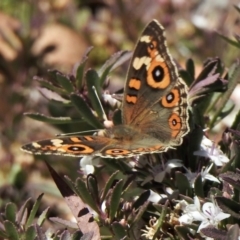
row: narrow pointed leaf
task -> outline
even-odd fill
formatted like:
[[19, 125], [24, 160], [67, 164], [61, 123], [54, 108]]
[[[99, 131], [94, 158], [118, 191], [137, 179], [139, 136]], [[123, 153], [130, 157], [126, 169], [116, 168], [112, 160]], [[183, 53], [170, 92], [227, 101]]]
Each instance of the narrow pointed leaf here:
[[27, 207], [29, 204], [31, 200], [31, 198], [30, 198], [28, 199], [24, 202], [24, 203], [20, 208], [20, 209], [17, 213], [16, 218], [16, 222], [22, 222], [22, 220], [24, 217], [25, 213], [27, 209]]
[[194, 188], [196, 196], [203, 198], [204, 198], [204, 194], [203, 185], [202, 181], [201, 174], [199, 174], [196, 179], [194, 183]]
[[104, 201], [107, 194], [111, 188], [113, 183], [117, 178], [118, 174], [119, 176], [119, 171], [117, 171], [113, 173], [109, 178], [104, 188], [101, 198], [101, 203]]
[[133, 208], [136, 209], [137, 209], [145, 203], [148, 199], [150, 195], [150, 190], [147, 190], [142, 193], [141, 194], [135, 202], [134, 201]]
[[53, 84], [36, 76], [33, 79], [38, 81], [40, 83], [41, 87], [45, 88], [59, 94], [60, 95], [65, 95], [67, 96], [68, 94], [66, 90], [59, 87], [54, 86]]
[[89, 174], [87, 177], [87, 184], [88, 190], [90, 193], [92, 197], [98, 205], [100, 204], [99, 193], [98, 187], [98, 183], [96, 178], [93, 174]]
[[107, 77], [110, 72], [114, 67], [115, 63], [117, 66], [117, 62], [120, 61], [121, 63], [130, 59], [132, 55], [133, 54], [127, 51], [121, 51], [112, 55], [105, 63], [102, 68], [98, 71], [100, 78], [100, 86], [102, 86]]
[[43, 227], [41, 227], [38, 225], [34, 225], [35, 231], [37, 236], [36, 239], [39, 240], [47, 240], [47, 238], [42, 228]]
[[82, 88], [83, 84], [83, 79], [85, 66], [88, 59], [88, 56], [90, 52], [93, 48], [94, 47], [89, 47], [84, 55], [82, 60], [80, 64], [77, 69], [76, 76], [76, 85], [78, 90], [80, 90]]
[[189, 192], [190, 188], [190, 185], [188, 180], [186, 176], [180, 172], [176, 172], [176, 179], [175, 183], [177, 188], [178, 189], [180, 194], [187, 195], [189, 195], [190, 191]]
[[42, 226], [44, 222], [47, 218], [48, 210], [49, 212], [50, 207], [49, 207], [45, 209], [38, 218], [37, 224], [40, 226]]
[[192, 83], [195, 78], [195, 68], [194, 63], [192, 59], [188, 59], [186, 63], [186, 69], [190, 76], [192, 80]]
[[89, 107], [88, 107], [86, 103], [82, 97], [76, 94], [71, 94], [71, 97], [70, 97], [73, 103], [78, 111], [84, 119], [86, 121], [92, 126], [98, 129], [102, 129], [103, 127], [101, 123], [98, 120], [93, 114]]
[[160, 230], [161, 229], [163, 224], [166, 217], [168, 208], [167, 209], [168, 200], [163, 207], [163, 211], [162, 211], [160, 216], [157, 221], [157, 223], [155, 227], [156, 231], [155, 229], [155, 235], [154, 233], [153, 239], [156, 239]]
[[66, 90], [66, 92], [70, 93], [74, 91], [74, 88], [72, 83], [69, 78], [69, 77], [66, 76], [59, 72], [56, 75], [57, 80], [60, 85]]
[[114, 239], [119, 240], [124, 239], [126, 236], [126, 232], [124, 228], [121, 224], [117, 222], [113, 222], [112, 225], [112, 229], [114, 233]]
[[15, 223], [16, 219], [16, 213], [17, 209], [16, 205], [10, 202], [11, 203], [7, 203], [5, 210], [5, 214], [6, 220], [8, 220], [13, 223]]
[[214, 198], [216, 199], [218, 205], [223, 211], [223, 212], [231, 214], [231, 216], [235, 218], [240, 219], [240, 204], [237, 202], [230, 199], [228, 199], [224, 197], [218, 197]]
[[24, 235], [25, 235], [25, 238], [23, 239], [30, 240], [35, 240], [36, 236], [36, 234], [35, 229], [33, 225], [29, 226], [31, 227], [28, 227]]
[[37, 199], [32, 208], [26, 224], [26, 227], [28, 227], [33, 224], [34, 219], [39, 208], [41, 200], [44, 194], [40, 194]]
[[120, 201], [123, 188], [124, 182], [123, 180], [119, 180], [118, 182], [113, 189], [113, 190], [110, 201], [110, 215], [109, 213], [110, 221], [112, 221], [113, 220], [118, 209]]
[[7, 220], [5, 221], [4, 222], [5, 230], [6, 230], [8, 237], [8, 239], [15, 240], [19, 240], [19, 236], [17, 230], [17, 229], [12, 222], [11, 222]]
[[[94, 109], [97, 113], [98, 116], [102, 121], [104, 113], [102, 111], [101, 104], [99, 99], [101, 98], [101, 91], [99, 83], [99, 77], [96, 71], [92, 69], [89, 69], [86, 74], [86, 83], [88, 91], [88, 96]], [[96, 90], [96, 93], [93, 88], [94, 86]]]
[[239, 48], [240, 48], [240, 43], [233, 40], [221, 34], [222, 33], [217, 32], [218, 35], [227, 42], [231, 45], [236, 47]]
[[178, 234], [178, 235], [180, 238], [181, 239], [189, 239], [190, 236], [193, 240], [194, 238], [194, 237], [191, 233], [191, 231], [188, 227], [184, 226], [175, 226], [175, 228], [174, 228]]
[[140, 207], [139, 208], [137, 214], [134, 219], [132, 224], [135, 224], [139, 222], [143, 215], [146, 211], [149, 205], [149, 202], [147, 201]]
[[99, 213], [99, 210], [96, 204], [96, 203], [91, 195], [88, 190], [86, 185], [84, 181], [79, 178], [76, 180], [75, 187], [77, 191], [77, 193], [85, 203], [89, 205], [92, 209]]
[[187, 83], [188, 86], [190, 86], [193, 81], [193, 80], [190, 75], [186, 70], [182, 69], [180, 69], [179, 72], [179, 74], [183, 80]]

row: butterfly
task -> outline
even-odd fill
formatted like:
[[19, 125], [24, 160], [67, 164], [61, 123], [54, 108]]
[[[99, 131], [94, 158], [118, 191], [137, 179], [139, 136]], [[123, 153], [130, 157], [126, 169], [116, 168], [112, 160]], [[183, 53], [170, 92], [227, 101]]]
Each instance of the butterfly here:
[[130, 64], [125, 85], [122, 106], [122, 125], [117, 125], [109, 129], [104, 129], [104, 136], [93, 136], [95, 135], [59, 137], [30, 143], [23, 146], [21, 150], [34, 154], [45, 154], [69, 156], [77, 157], [90, 155], [111, 158], [122, 158], [145, 154], [160, 153], [176, 146], [181, 145], [183, 137], [189, 132], [189, 118], [188, 89], [186, 84], [180, 77], [176, 66], [167, 48], [164, 29], [162, 25], [156, 20], [152, 20], [144, 29], [136, 45]]

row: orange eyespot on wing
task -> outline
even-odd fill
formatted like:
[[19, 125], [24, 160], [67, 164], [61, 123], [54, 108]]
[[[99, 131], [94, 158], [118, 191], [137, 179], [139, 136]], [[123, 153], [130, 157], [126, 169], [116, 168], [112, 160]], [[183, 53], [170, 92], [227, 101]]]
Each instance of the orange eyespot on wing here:
[[177, 107], [180, 103], [180, 94], [178, 89], [172, 89], [170, 93], [169, 93], [161, 99], [161, 103], [163, 107], [170, 108]]
[[174, 138], [178, 135], [181, 130], [182, 124], [181, 119], [176, 113], [172, 113], [168, 121], [170, 129], [172, 130], [172, 137]]

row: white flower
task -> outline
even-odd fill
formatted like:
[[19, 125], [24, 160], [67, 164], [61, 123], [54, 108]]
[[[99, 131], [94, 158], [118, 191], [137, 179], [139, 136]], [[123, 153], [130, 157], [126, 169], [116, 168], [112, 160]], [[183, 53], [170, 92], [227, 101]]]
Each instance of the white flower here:
[[201, 223], [198, 228], [198, 232], [203, 228], [208, 227], [206, 226], [212, 225], [217, 227], [220, 222], [221, 221], [226, 218], [230, 217], [230, 214], [223, 213], [223, 212], [216, 203], [215, 201], [211, 202], [207, 202], [203, 204], [202, 208], [202, 212], [200, 208], [200, 202], [199, 200], [196, 196], [194, 199], [194, 204], [190, 204], [186, 206], [183, 210], [185, 214], [184, 214], [179, 218], [179, 222], [183, 224], [190, 224], [194, 221], [200, 221]]
[[213, 165], [213, 162], [207, 169], [206, 167], [204, 171], [202, 168], [201, 175], [203, 183], [206, 179], [207, 179], [211, 181], [220, 183], [220, 182], [217, 178], [210, 174], [209, 173], [209, 172], [211, 169]]
[[[220, 183], [220, 181], [215, 177], [208, 172], [212, 169], [213, 163], [208, 167], [204, 169], [206, 170], [202, 169], [200, 175], [201, 173], [202, 182], [203, 182], [207, 179], [211, 181]], [[194, 188], [194, 183], [197, 177], [198, 173], [196, 172], [192, 172], [188, 169], [183, 166], [186, 169], [187, 173], [185, 173], [185, 175], [190, 182], [191, 187]]]
[[199, 231], [203, 228], [207, 227], [208, 225], [212, 225], [217, 227], [220, 222], [221, 221], [226, 218], [230, 217], [230, 214], [224, 213], [223, 212], [216, 203], [206, 202], [208, 203], [204, 203], [202, 207], [203, 215], [202, 222], [199, 227], [198, 231]]
[[[88, 156], [84, 156], [80, 161], [80, 165], [81, 169], [84, 174], [85, 175], [86, 175], [94, 173], [95, 170], [94, 165], [97, 165], [99, 163], [99, 159], [96, 159], [99, 157]], [[94, 157], [94, 162], [93, 160]]]
[[201, 150], [195, 151], [194, 154], [195, 155], [206, 157], [208, 158], [218, 166], [223, 166], [223, 164], [229, 162], [229, 158], [217, 147], [216, 146], [212, 141], [208, 139], [204, 136], [203, 137], [201, 144]]
[[198, 174], [197, 172], [190, 172], [192, 171], [183, 166], [187, 172], [184, 174], [187, 178], [189, 181], [192, 188], [194, 188], [194, 183], [196, 178]]

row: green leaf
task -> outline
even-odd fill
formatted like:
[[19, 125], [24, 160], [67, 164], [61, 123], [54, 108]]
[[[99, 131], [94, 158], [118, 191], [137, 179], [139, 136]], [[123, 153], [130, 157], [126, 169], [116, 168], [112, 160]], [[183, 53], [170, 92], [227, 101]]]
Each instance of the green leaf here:
[[28, 211], [27, 207], [29, 204], [31, 200], [31, 198], [30, 198], [26, 200], [20, 208], [20, 209], [17, 213], [16, 218], [16, 222], [21, 225], [25, 225], [26, 223], [26, 217], [28, 213]]
[[70, 93], [74, 91], [74, 88], [72, 83], [69, 78], [70, 77], [68, 77], [64, 75], [60, 72], [57, 72], [56, 74], [56, 78], [58, 82], [66, 91], [66, 92]]
[[80, 197], [84, 203], [88, 204], [90, 207], [98, 213], [99, 213], [99, 210], [96, 204], [96, 203], [89, 192], [86, 185], [84, 181], [79, 178], [78, 177], [75, 183], [75, 188], [77, 192], [78, 196], [80, 196]]
[[240, 219], [240, 206], [239, 202], [234, 201], [231, 199], [230, 199], [223, 197], [215, 197], [215, 201], [216, 199], [218, 206], [224, 211], [222, 212], [228, 213], [233, 217], [239, 219]]
[[191, 84], [195, 78], [195, 68], [194, 63], [192, 59], [188, 59], [186, 63], [186, 69], [191, 78], [192, 82], [191, 80]]
[[44, 222], [47, 218], [48, 210], [49, 212], [50, 207], [49, 207], [45, 209], [38, 218], [37, 224], [40, 226], [42, 226]]
[[225, 36], [218, 32], [217, 33], [218, 35], [227, 42], [231, 45], [234, 46], [238, 48], [240, 48], [240, 43], [229, 38]]
[[8, 220], [13, 223], [15, 223], [16, 219], [16, 213], [17, 209], [16, 205], [10, 202], [11, 203], [7, 203], [5, 210], [5, 214], [6, 220]]
[[35, 231], [37, 235], [36, 239], [39, 240], [47, 240], [46, 234], [45, 236], [43, 229], [39, 226], [38, 225], [34, 225], [35, 229]]
[[192, 82], [191, 76], [189, 74], [186, 70], [182, 69], [181, 69], [178, 71], [180, 76], [189, 87]]
[[82, 88], [83, 84], [84, 69], [87, 61], [88, 60], [88, 56], [90, 52], [93, 48], [94, 47], [89, 47], [84, 55], [82, 60], [80, 64], [77, 69], [76, 76], [76, 85], [78, 90], [80, 90]]
[[8, 239], [13, 240], [19, 240], [19, 235], [17, 229], [12, 222], [11, 222], [7, 220], [5, 221], [4, 222], [4, 226], [8, 236]]
[[36, 76], [33, 79], [38, 81], [43, 88], [47, 88], [49, 90], [55, 92], [53, 93], [58, 93], [59, 95], [63, 95], [67, 96], [67, 91], [66, 91], [63, 89], [59, 87], [54, 86], [53, 84]]
[[[86, 83], [88, 91], [88, 96], [94, 109], [97, 113], [98, 117], [102, 120], [105, 114], [102, 109], [100, 101], [101, 95], [101, 91], [99, 83], [99, 77], [96, 71], [92, 69], [89, 69], [86, 74]], [[94, 87], [96, 89], [96, 93], [94, 89]]]
[[125, 172], [131, 172], [132, 170], [130, 166], [125, 162], [122, 160], [118, 159], [118, 161], [113, 161], [112, 159], [108, 158], [102, 158], [101, 161], [105, 163], [103, 164], [105, 164], [112, 168], [116, 170], [119, 170], [124, 173]]
[[157, 239], [158, 234], [160, 229], [161, 229], [167, 214], [168, 209], [167, 206], [168, 202], [166, 202], [166, 203], [163, 207], [163, 209], [160, 216], [157, 221], [157, 223], [155, 227], [156, 231], [155, 229], [155, 233], [152, 239]]
[[121, 224], [117, 222], [113, 222], [112, 225], [111, 223], [112, 229], [114, 233], [114, 237], [116, 237], [113, 239], [119, 240], [124, 239], [126, 236], [126, 232], [124, 228]]
[[149, 202], [147, 201], [143, 203], [141, 207], [139, 207], [137, 214], [134, 218], [132, 225], [135, 224], [136, 224], [141, 220], [143, 215], [146, 211], [149, 205]]
[[87, 122], [92, 126], [98, 129], [103, 129], [103, 127], [101, 123], [98, 120], [93, 114], [89, 107], [86, 103], [82, 97], [76, 94], [71, 94], [71, 97], [70, 97], [73, 103], [78, 111], [84, 119]]
[[44, 194], [43, 193], [39, 195], [32, 208], [30, 212], [30, 214], [27, 221], [26, 226], [27, 227], [28, 227], [33, 224], [34, 219], [39, 208], [41, 200]]
[[121, 65], [124, 61], [129, 60], [132, 54], [130, 52], [126, 51], [121, 51], [114, 54], [109, 58], [98, 72], [98, 73], [100, 77], [100, 86], [102, 86], [108, 75], [113, 68], [115, 68], [114, 64], [115, 65], [120, 65], [116, 62], [120, 61], [119, 62]]
[[138, 198], [133, 204], [133, 208], [136, 209], [137, 209], [145, 203], [148, 199], [150, 195], [150, 190], [147, 190], [142, 193], [141, 194]]
[[38, 113], [34, 113], [26, 112], [28, 113], [24, 113], [24, 115], [38, 121], [44, 122], [52, 124], [65, 124], [78, 123], [85, 122], [81, 119], [73, 119], [69, 117], [54, 117], [46, 116], [42, 114]]
[[107, 194], [111, 188], [113, 183], [117, 178], [118, 175], [120, 175], [119, 173], [121, 172], [117, 171], [113, 173], [109, 178], [107, 182], [108, 183], [106, 183], [101, 196], [101, 203], [104, 201]]
[[180, 238], [181, 239], [190, 239], [190, 236], [193, 240], [194, 238], [194, 237], [191, 232], [190, 228], [189, 228], [185, 226], [175, 226], [175, 228], [174, 228], [178, 234], [178, 235]]
[[203, 198], [204, 198], [204, 195], [203, 186], [201, 174], [199, 174], [196, 179], [194, 183], [194, 188], [196, 196]]
[[87, 177], [87, 184], [88, 190], [90, 193], [92, 197], [98, 205], [100, 204], [99, 193], [98, 187], [98, 183], [96, 178], [93, 174], [89, 174]]
[[237, 61], [230, 67], [229, 72], [229, 80], [228, 89], [225, 93], [221, 95], [221, 99], [220, 97], [219, 100], [217, 104], [218, 107], [219, 105], [218, 109], [216, 109], [209, 125], [210, 128], [213, 128], [218, 117], [222, 111], [222, 110], [228, 101], [232, 93], [236, 87], [239, 81], [240, 73], [240, 65], [239, 61]]
[[191, 188], [188, 180], [186, 176], [180, 172], [176, 172], [176, 177], [175, 182], [176, 186], [179, 191], [179, 193], [185, 195], [189, 195], [190, 193], [190, 188]]
[[110, 211], [109, 215], [110, 221], [113, 221], [114, 218], [119, 206], [120, 201], [123, 188], [124, 182], [123, 180], [119, 180], [114, 187], [112, 193], [110, 200]]
[[35, 229], [33, 225], [32, 225], [28, 227], [24, 234], [24, 239], [29, 240], [34, 240], [36, 238], [36, 234]]

